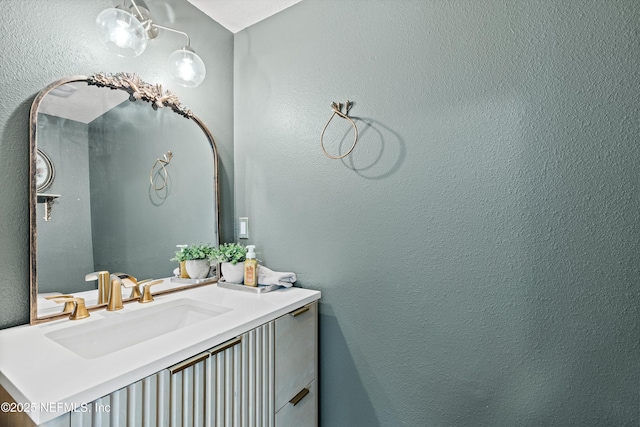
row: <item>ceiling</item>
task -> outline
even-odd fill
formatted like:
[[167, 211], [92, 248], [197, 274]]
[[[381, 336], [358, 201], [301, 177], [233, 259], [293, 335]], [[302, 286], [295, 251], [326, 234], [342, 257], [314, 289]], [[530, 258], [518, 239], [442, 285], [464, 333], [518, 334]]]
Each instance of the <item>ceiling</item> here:
[[[101, 87], [87, 84], [82, 82], [72, 82], [57, 87], [50, 91], [42, 100], [39, 107], [38, 112], [71, 120], [83, 123], [90, 123], [98, 117], [115, 107], [129, 98], [129, 94], [125, 91], [115, 90], [104, 91]], [[71, 102], [66, 98], [72, 98]]]
[[241, 30], [279, 12], [301, 1], [302, 0], [187, 0], [192, 4], [220, 24], [232, 32], [236, 33]]

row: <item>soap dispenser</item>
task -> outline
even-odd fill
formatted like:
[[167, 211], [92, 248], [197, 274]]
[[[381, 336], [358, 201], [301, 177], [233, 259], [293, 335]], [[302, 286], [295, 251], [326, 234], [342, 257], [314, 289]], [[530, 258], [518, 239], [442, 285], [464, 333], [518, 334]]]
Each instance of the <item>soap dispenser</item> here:
[[247, 245], [248, 251], [246, 255], [246, 259], [244, 263], [244, 285], [249, 286], [255, 287], [258, 285], [258, 281], [257, 272], [258, 268], [255, 251], [255, 245]]

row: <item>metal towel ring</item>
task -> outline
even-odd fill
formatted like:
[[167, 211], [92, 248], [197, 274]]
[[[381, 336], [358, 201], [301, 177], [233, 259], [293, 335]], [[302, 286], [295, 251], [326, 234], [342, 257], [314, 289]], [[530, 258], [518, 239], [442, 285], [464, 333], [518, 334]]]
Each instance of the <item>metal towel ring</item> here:
[[[168, 173], [166, 167], [170, 162], [173, 155], [170, 150], [164, 154], [162, 158], [157, 158], [151, 169], [149, 177], [151, 186], [155, 191], [159, 191], [165, 188], [167, 184], [168, 178]], [[163, 183], [161, 187], [156, 187], [153, 177], [155, 168], [159, 163], [164, 175]]]
[[[330, 118], [325, 125], [322, 131], [320, 141], [322, 150], [326, 156], [332, 159], [341, 159], [345, 157], [351, 153], [355, 147], [358, 139], [358, 131], [355, 122], [347, 115], [354, 103], [347, 100], [345, 104], [345, 113], [342, 112], [343, 104], [339, 103], [333, 102], [331, 106], [333, 111], [333, 113]], [[323, 140], [324, 134], [327, 128], [335, 115], [337, 115], [349, 121], [353, 127], [354, 131], [354, 140], [352, 145], [347, 151], [347, 152], [341, 155], [335, 156], [332, 155], [327, 152], [324, 146]]]

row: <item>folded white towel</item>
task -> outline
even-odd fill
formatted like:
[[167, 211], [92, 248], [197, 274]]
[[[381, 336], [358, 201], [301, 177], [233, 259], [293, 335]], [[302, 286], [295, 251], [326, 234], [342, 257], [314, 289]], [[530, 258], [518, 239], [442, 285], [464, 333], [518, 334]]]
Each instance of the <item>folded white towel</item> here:
[[258, 269], [258, 285], [280, 285], [286, 287], [291, 287], [297, 280], [296, 274], [292, 272], [276, 272], [259, 264]]

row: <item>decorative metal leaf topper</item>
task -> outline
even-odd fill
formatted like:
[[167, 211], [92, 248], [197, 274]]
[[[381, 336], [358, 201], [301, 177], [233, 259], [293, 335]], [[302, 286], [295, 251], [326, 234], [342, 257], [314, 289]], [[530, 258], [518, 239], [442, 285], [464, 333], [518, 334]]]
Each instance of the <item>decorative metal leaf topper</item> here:
[[163, 90], [162, 85], [158, 84], [151, 84], [141, 80], [139, 76], [134, 73], [118, 73], [114, 74], [108, 73], [97, 73], [87, 78], [88, 84], [115, 89], [122, 89], [128, 92], [130, 101], [135, 101], [139, 99], [151, 103], [155, 111], [159, 108], [168, 107], [179, 114], [187, 118], [193, 118], [193, 113], [180, 102], [177, 96], [172, 93], [168, 90]]

